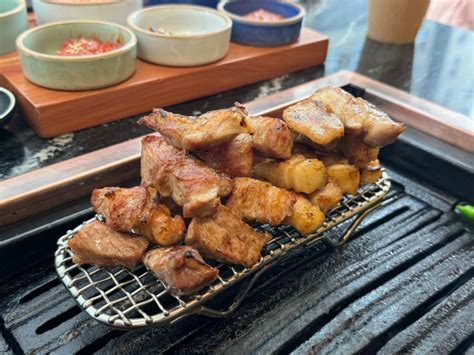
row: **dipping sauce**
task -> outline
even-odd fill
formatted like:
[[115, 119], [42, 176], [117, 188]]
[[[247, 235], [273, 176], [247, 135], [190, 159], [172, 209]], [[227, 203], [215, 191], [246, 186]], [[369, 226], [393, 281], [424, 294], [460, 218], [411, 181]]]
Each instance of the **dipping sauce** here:
[[284, 16], [262, 9], [261, 9], [254, 11], [242, 17], [251, 20], [265, 22], [275, 22], [280, 21], [284, 19]]
[[111, 41], [103, 42], [101, 40], [97, 39], [78, 38], [68, 40], [63, 43], [60, 50], [56, 53], [61, 56], [72, 56], [91, 55], [105, 53], [119, 48], [123, 46], [123, 44], [116, 42]]

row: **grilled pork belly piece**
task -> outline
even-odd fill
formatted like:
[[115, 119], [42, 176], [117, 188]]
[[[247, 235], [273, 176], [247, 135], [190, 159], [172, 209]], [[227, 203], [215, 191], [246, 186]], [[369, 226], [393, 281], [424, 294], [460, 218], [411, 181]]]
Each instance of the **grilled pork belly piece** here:
[[145, 255], [143, 259], [144, 264], [152, 273], [169, 287], [171, 293], [178, 295], [192, 294], [198, 291], [215, 280], [219, 273], [218, 269], [212, 267], [205, 263], [200, 254], [194, 249], [188, 246], [176, 246], [165, 248], [159, 248], [148, 251]]
[[268, 223], [272, 225], [278, 225], [288, 216], [292, 214], [293, 206], [296, 201], [295, 197], [287, 190], [273, 186], [269, 183], [249, 178], [234, 178], [234, 187], [230, 196], [227, 201], [226, 206], [237, 215], [246, 220], [251, 221], [257, 221], [261, 223]]
[[319, 160], [314, 158], [308, 159], [303, 155], [297, 154], [286, 160], [268, 160], [255, 165], [253, 173], [255, 178], [264, 179], [270, 182], [274, 185], [282, 188], [291, 189], [297, 192], [311, 193], [325, 185], [327, 181], [327, 173], [324, 164]]
[[321, 189], [309, 195], [308, 196], [309, 200], [314, 204], [318, 206], [325, 212], [332, 210], [339, 202], [343, 198], [343, 194], [340, 187], [335, 181], [329, 180], [327, 184]]
[[73, 254], [73, 262], [79, 264], [89, 264], [101, 267], [111, 268], [121, 266], [130, 269], [141, 263], [143, 256], [149, 245], [148, 240], [144, 237], [132, 235], [115, 231], [104, 223], [98, 221], [94, 221], [86, 224], [76, 233], [72, 239], [68, 241], [68, 245]]
[[187, 217], [213, 215], [220, 202], [220, 198], [229, 195], [232, 189], [232, 181], [227, 175], [218, 173], [200, 161], [189, 156], [184, 152], [168, 144], [162, 136], [153, 135], [142, 138], [141, 174], [143, 186], [155, 188], [163, 197], [171, 197], [177, 204], [183, 207], [183, 216]]
[[324, 223], [325, 217], [324, 212], [322, 212], [319, 206], [314, 204], [308, 200], [305, 196], [298, 194], [293, 194], [296, 198], [296, 202], [293, 208], [293, 212], [290, 216], [286, 218], [284, 222], [294, 227], [297, 231], [303, 235], [307, 235], [314, 232]]
[[194, 154], [207, 163], [212, 168], [227, 174], [232, 177], [251, 177], [254, 161], [252, 146], [252, 137], [248, 134], [241, 134], [230, 141], [211, 148], [207, 150], [199, 151], [195, 151]]
[[133, 229], [137, 233], [146, 237], [152, 242], [165, 246], [177, 244], [184, 239], [185, 224], [181, 216], [172, 217], [168, 208], [164, 205], [156, 203], [153, 197], [145, 187], [139, 186], [140, 187], [127, 188], [108, 187], [94, 190], [92, 195], [91, 202], [95, 212], [103, 215], [106, 219], [106, 224], [115, 230], [124, 232], [128, 232]]
[[344, 126], [337, 116], [326, 111], [321, 103], [310, 99], [306, 99], [291, 106], [284, 110], [283, 115], [283, 119], [291, 130], [303, 135], [311, 141], [319, 145], [326, 145], [332, 142], [336, 139], [344, 135]]
[[185, 243], [195, 248], [204, 256], [224, 263], [235, 264], [240, 264], [246, 267], [251, 267], [260, 261], [262, 247], [271, 240], [270, 234], [258, 232], [242, 221], [240, 217], [226, 207], [220, 204], [214, 216], [200, 218], [200, 217], [193, 218], [188, 228]]
[[187, 116], [171, 113], [160, 108], [154, 109], [152, 114], [139, 119], [138, 124], [146, 126], [162, 134], [173, 146], [189, 150], [200, 150], [215, 146], [230, 140], [241, 133], [245, 133], [247, 130], [244, 120], [244, 109], [240, 107], [232, 107], [234, 108], [211, 111], [199, 116]]
[[370, 162], [363, 167], [361, 167], [360, 174], [361, 185], [362, 184], [367, 184], [374, 183], [378, 180], [379, 180], [382, 174], [382, 169], [380, 163], [378, 159], [375, 160]]
[[337, 150], [341, 153], [348, 158], [350, 163], [358, 167], [366, 166], [369, 162], [377, 159], [379, 152], [379, 148], [371, 147], [364, 143], [361, 136], [353, 136], [349, 135], [341, 138], [338, 142]]
[[355, 98], [340, 88], [328, 87], [317, 90], [310, 99], [320, 101], [327, 111], [336, 114], [343, 123], [346, 130], [349, 134], [356, 135], [362, 135], [364, 143], [373, 147], [382, 147], [395, 141], [398, 136], [405, 130], [405, 124], [394, 122], [389, 116], [367, 101], [361, 98]]
[[253, 117], [249, 116], [245, 116], [245, 121], [253, 138], [253, 146], [258, 152], [264, 156], [273, 158], [284, 159], [290, 158], [293, 144], [293, 135], [285, 122], [280, 119], [262, 116]]

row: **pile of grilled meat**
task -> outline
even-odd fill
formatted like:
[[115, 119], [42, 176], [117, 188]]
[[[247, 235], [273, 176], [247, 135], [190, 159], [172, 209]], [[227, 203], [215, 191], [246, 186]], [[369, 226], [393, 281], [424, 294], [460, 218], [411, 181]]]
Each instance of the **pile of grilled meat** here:
[[283, 119], [259, 116], [249, 116], [244, 107], [238, 104], [232, 108], [213, 111], [194, 117], [179, 115], [156, 108], [151, 115], [140, 118], [139, 123], [160, 133], [143, 137], [141, 160], [141, 185], [133, 188], [108, 187], [94, 190], [91, 200], [95, 212], [105, 217], [105, 223], [97, 221], [84, 225], [69, 242], [75, 263], [96, 265], [100, 267], [120, 267], [131, 268], [142, 262], [176, 295], [194, 293], [215, 280], [219, 271], [205, 262], [203, 257], [226, 263], [251, 267], [260, 261], [262, 248], [272, 239], [270, 235], [255, 230], [246, 223], [252, 221], [270, 225], [289, 224], [304, 235], [314, 232], [324, 223], [325, 213], [336, 206], [344, 194], [355, 194], [361, 184], [372, 183], [379, 179], [381, 170], [377, 157], [379, 148], [394, 141], [404, 131], [404, 125], [394, 122], [384, 113], [363, 99], [355, 98], [340, 88], [321, 88], [310, 98], [288, 107], [283, 114]]

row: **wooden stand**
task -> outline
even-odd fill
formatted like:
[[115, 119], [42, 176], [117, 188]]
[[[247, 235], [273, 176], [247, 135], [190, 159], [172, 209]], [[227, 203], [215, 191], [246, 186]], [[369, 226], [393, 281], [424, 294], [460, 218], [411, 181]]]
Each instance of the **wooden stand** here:
[[198, 67], [182, 68], [160, 66], [138, 60], [136, 73], [128, 80], [118, 85], [100, 90], [73, 92], [52, 90], [40, 87], [27, 80], [23, 74], [17, 55], [8, 55], [0, 58], [0, 85], [6, 87], [14, 93], [30, 125], [41, 137], [46, 138], [124, 118], [149, 111], [155, 107], [163, 107], [210, 95], [291, 72], [322, 64], [326, 58], [328, 43], [328, 37], [309, 29], [304, 29], [298, 42], [287, 46], [268, 48], [255, 48], [232, 43], [230, 50], [225, 58], [213, 64]]

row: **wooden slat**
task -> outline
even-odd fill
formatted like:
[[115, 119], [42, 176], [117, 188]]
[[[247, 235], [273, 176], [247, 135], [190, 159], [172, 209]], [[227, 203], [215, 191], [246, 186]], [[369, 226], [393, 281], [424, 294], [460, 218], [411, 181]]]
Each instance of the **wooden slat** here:
[[[87, 195], [96, 187], [116, 184], [137, 177], [140, 154], [140, 137], [55, 164], [0, 182], [0, 226], [6, 225], [62, 204]], [[278, 118], [285, 107], [307, 97], [319, 87], [328, 86], [342, 86], [350, 83], [366, 89], [368, 94], [377, 100], [380, 107], [408, 125], [425, 131], [449, 142], [455, 137], [460, 140], [452, 143], [473, 152], [474, 133], [470, 129], [470, 121], [463, 116], [420, 99], [357, 74], [344, 71], [297, 86], [266, 97], [255, 100], [246, 104], [251, 114], [256, 115], [268, 114]], [[444, 129], [438, 134], [430, 128], [440, 124]], [[445, 125], [435, 116], [439, 115], [447, 121]], [[418, 120], [425, 120], [425, 127], [420, 127]], [[410, 105], [405, 104], [403, 100], [409, 101]]]
[[75, 92], [51, 90], [34, 85], [24, 77], [17, 55], [9, 55], [0, 59], [0, 84], [10, 89], [16, 96], [30, 125], [42, 137], [46, 138], [120, 119], [144, 112], [158, 106], [164, 107], [220, 92], [291, 72], [322, 64], [326, 58], [328, 38], [322, 34], [309, 29], [304, 29], [298, 41], [292, 45], [268, 48], [259, 48], [240, 45], [232, 43], [229, 52], [224, 59], [209, 65], [187, 68], [165, 67], [138, 60], [136, 73], [128, 80], [116, 86], [99, 90]]

